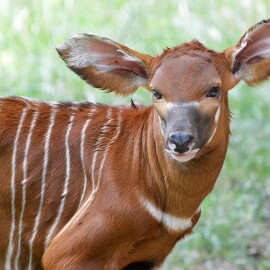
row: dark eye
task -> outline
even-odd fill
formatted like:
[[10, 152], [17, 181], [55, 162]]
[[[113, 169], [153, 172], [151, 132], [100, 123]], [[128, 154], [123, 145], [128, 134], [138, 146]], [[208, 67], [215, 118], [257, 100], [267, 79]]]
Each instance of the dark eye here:
[[211, 97], [213, 98], [218, 96], [220, 92], [220, 88], [219, 86], [215, 86], [213, 87], [207, 92], [206, 97]]
[[162, 94], [156, 89], [153, 89], [152, 92], [153, 92], [153, 96], [155, 100], [159, 100], [163, 98]]

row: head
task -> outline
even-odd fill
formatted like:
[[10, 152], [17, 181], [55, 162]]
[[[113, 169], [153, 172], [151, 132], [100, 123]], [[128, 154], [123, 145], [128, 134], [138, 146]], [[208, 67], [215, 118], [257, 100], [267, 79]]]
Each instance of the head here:
[[136, 91], [138, 87], [142, 86], [147, 90], [152, 92], [153, 98], [153, 106], [157, 114], [158, 124], [163, 137], [165, 150], [171, 157], [181, 162], [191, 161], [206, 145], [210, 147], [218, 128], [222, 125], [221, 119], [225, 120], [221, 113], [225, 111], [227, 94], [239, 81], [243, 80], [250, 85], [257, 84], [267, 79], [270, 74], [270, 19], [259, 23], [248, 30], [236, 45], [220, 53], [208, 49], [196, 40], [166, 50], [159, 56], [155, 57], [137, 52], [111, 40], [91, 35], [81, 35], [71, 38], [57, 48], [59, 54], [69, 67], [85, 80], [93, 86], [115, 92], [121, 95], [127, 95]]

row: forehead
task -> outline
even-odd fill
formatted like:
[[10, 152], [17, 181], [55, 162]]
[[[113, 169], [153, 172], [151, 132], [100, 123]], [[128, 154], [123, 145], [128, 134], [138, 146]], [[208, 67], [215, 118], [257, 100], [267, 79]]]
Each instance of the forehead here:
[[212, 86], [221, 84], [221, 79], [217, 67], [210, 57], [204, 54], [195, 53], [190, 55], [185, 55], [171, 56], [163, 59], [153, 75], [151, 82], [151, 86], [160, 89], [167, 101], [180, 100], [184, 100], [197, 99], [200, 94], [202, 94]]

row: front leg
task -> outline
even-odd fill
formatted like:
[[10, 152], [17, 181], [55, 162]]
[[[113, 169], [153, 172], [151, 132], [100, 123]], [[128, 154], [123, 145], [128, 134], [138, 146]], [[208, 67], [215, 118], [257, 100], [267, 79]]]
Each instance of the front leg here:
[[45, 252], [42, 261], [44, 270], [81, 270], [79, 269], [86, 270], [119, 270], [123, 256], [130, 247], [132, 240], [137, 234], [137, 226], [133, 222], [129, 222], [120, 215], [104, 214], [86, 212], [82, 217], [62, 230], [52, 241]]

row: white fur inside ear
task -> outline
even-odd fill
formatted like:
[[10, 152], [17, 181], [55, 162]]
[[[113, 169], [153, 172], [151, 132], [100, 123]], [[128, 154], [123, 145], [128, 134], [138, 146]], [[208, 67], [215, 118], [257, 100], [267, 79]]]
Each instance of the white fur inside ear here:
[[140, 59], [136, 58], [138, 57], [132, 56], [130, 55], [123, 51], [124, 50], [118, 49], [117, 51], [121, 53], [122, 55], [123, 53], [123, 57], [122, 58], [127, 61], [135, 62], [139, 63], [141, 62]]
[[[79, 68], [94, 67], [102, 72], [108, 72], [112, 71], [119, 66], [118, 62], [121, 60], [132, 62], [141, 63], [141, 60], [134, 56], [130, 55], [124, 51], [115, 43], [109, 39], [92, 36], [85, 34], [81, 34], [69, 39], [61, 45], [56, 48], [58, 52], [59, 51], [68, 52], [68, 56], [64, 59], [69, 67]], [[92, 42], [100, 42], [101, 46], [106, 49], [99, 49], [95, 43], [93, 50], [91, 47]]]
[[233, 56], [232, 54], [233, 60], [235, 59], [237, 54], [241, 51], [242, 51], [242, 49], [246, 47], [248, 38], [249, 38], [249, 32], [248, 32], [243, 39], [239, 47], [235, 48], [233, 51]]
[[98, 60], [101, 57], [96, 54], [88, 54], [90, 53], [86, 50], [88, 43], [87, 36], [83, 34], [81, 34], [67, 40], [62, 44], [56, 47], [57, 51], [60, 52], [68, 52], [68, 56], [64, 58], [68, 66], [78, 68], [84, 68], [88, 66], [90, 66]]
[[141, 86], [142, 86], [146, 85], [147, 81], [148, 80], [144, 78], [139, 76], [135, 76], [132, 78], [130, 78], [131, 82], [130, 86], [131, 86], [130, 88], [131, 92], [134, 86], [137, 88]]
[[[235, 63], [236, 56], [246, 47], [248, 38], [249, 38], [249, 32], [247, 32], [240, 45], [241, 46], [236, 47], [233, 51], [232, 58], [232, 64], [231, 69], [233, 70]], [[239, 69], [235, 74], [234, 74], [237, 79], [239, 79], [241, 77], [241, 73]]]

